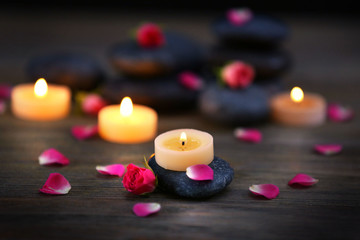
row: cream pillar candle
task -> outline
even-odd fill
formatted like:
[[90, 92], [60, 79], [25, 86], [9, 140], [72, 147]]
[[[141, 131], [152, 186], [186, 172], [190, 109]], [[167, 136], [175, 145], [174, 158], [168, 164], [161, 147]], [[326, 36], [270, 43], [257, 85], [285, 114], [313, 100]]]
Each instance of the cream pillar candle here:
[[285, 93], [277, 95], [272, 98], [270, 103], [272, 118], [277, 122], [285, 125], [294, 126], [316, 126], [322, 124], [326, 119], [326, 103], [325, 99], [321, 96], [317, 94], [309, 93], [304, 93], [300, 88], [296, 87], [291, 91], [291, 94]]
[[13, 114], [17, 117], [23, 119], [27, 120], [40, 121], [47, 121], [58, 120], [66, 117], [70, 111], [71, 99], [71, 92], [69, 88], [65, 86], [59, 85], [50, 84], [48, 85], [44, 79], [40, 79], [34, 84], [22, 84], [15, 86], [12, 91], [11, 100], [11, 106]]
[[156, 111], [151, 108], [141, 105], [133, 105], [130, 98], [126, 96], [122, 101], [120, 105], [113, 105], [107, 106], [100, 110], [98, 115], [99, 135], [104, 139], [111, 142], [122, 143], [139, 143], [148, 141], [154, 138], [157, 131], [157, 123], [158, 117]]
[[166, 169], [176, 171], [186, 171], [187, 167], [198, 164], [209, 164], [214, 160], [213, 138], [211, 135], [205, 132], [193, 129], [179, 129], [175, 130], [169, 131], [157, 136], [154, 143], [155, 145], [155, 157], [157, 164]]

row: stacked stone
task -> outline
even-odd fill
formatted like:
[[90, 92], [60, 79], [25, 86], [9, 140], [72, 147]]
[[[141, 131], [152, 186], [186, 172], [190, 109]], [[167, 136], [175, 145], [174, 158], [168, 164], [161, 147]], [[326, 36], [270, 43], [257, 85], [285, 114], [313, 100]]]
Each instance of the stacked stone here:
[[132, 98], [133, 102], [149, 106], [161, 111], [175, 111], [181, 109], [188, 109], [196, 106], [196, 102], [199, 94], [199, 89], [189, 89], [179, 83], [179, 74], [185, 71], [199, 71], [204, 64], [205, 52], [199, 45], [191, 39], [176, 32], [165, 31], [163, 34], [164, 42], [157, 46], [149, 47], [145, 47], [139, 44], [139, 39], [131, 39], [117, 44], [112, 47], [109, 52], [109, 58], [111, 64], [118, 74], [116, 78], [112, 79], [105, 84], [102, 93], [105, 98], [111, 102], [115, 103], [119, 103], [123, 97], [128, 96]]
[[217, 40], [217, 44], [209, 51], [208, 60], [208, 64], [212, 69], [219, 68], [232, 61], [240, 61], [252, 66], [255, 72], [255, 76], [253, 84], [249, 87], [245, 89], [237, 90], [226, 88], [222, 88], [215, 84], [209, 87], [205, 90], [200, 98], [200, 107], [204, 115], [220, 122], [231, 124], [247, 124], [267, 119], [269, 114], [268, 99], [271, 95], [283, 89], [281, 77], [288, 69], [290, 65], [290, 60], [289, 55], [283, 48], [283, 42], [287, 37], [289, 32], [285, 23], [276, 18], [264, 15], [254, 14], [248, 9], [241, 10], [229, 10], [226, 15], [215, 20], [212, 25], [212, 30]]

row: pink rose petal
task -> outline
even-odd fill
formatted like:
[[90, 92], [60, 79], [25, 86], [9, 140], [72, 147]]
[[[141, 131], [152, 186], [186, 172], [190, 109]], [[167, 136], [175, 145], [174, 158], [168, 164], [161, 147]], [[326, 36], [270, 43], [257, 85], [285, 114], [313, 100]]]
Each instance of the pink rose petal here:
[[220, 74], [221, 80], [229, 87], [235, 89], [244, 89], [248, 87], [253, 81], [255, 74], [255, 72], [252, 66], [244, 62], [240, 61], [234, 61], [227, 64], [221, 69]]
[[200, 90], [203, 86], [203, 80], [197, 75], [191, 72], [187, 71], [180, 73], [178, 77], [179, 83], [186, 88], [190, 90]]
[[58, 173], [51, 173], [48, 178], [44, 185], [39, 191], [43, 193], [57, 195], [61, 195], [66, 194], [70, 191], [71, 187], [71, 186], [67, 179], [62, 175]]
[[253, 15], [250, 9], [246, 8], [242, 8], [244, 9], [231, 9], [227, 11], [226, 15], [228, 20], [231, 24], [240, 26], [244, 24], [252, 19]]
[[10, 85], [4, 84], [0, 84], [0, 99], [1, 99], [5, 100], [10, 98], [11, 94], [12, 87]]
[[305, 174], [300, 173], [298, 174], [288, 182], [288, 185], [298, 184], [304, 186], [310, 186], [316, 184], [319, 180], [314, 178], [310, 176]]
[[198, 181], [209, 180], [213, 180], [213, 177], [214, 173], [212, 168], [205, 164], [197, 164], [199, 165], [194, 165], [187, 168], [186, 170], [186, 174], [190, 179]]
[[334, 155], [342, 151], [342, 145], [338, 144], [331, 144], [319, 145], [319, 144], [314, 146], [314, 150], [318, 153], [322, 155], [328, 155], [326, 156]]
[[40, 165], [47, 165], [56, 164], [63, 165], [67, 165], [70, 163], [68, 158], [67, 158], [61, 153], [55, 149], [53, 148], [52, 148], [45, 150], [39, 157], [39, 161]]
[[104, 107], [108, 104], [106, 102], [100, 95], [96, 94], [89, 94], [87, 95], [86, 95], [82, 102], [82, 108], [83, 112], [90, 115], [97, 116], [98, 112]]
[[125, 167], [121, 164], [110, 164], [112, 165], [100, 166], [96, 166], [96, 170], [100, 173], [106, 175], [112, 175], [122, 177], [123, 173], [124, 175]]
[[161, 208], [161, 205], [158, 203], [138, 203], [133, 206], [133, 211], [135, 214], [136, 215], [140, 217], [145, 217], [155, 213], [159, 212]]
[[273, 199], [277, 197], [279, 193], [279, 189], [276, 185], [270, 184], [260, 184], [258, 185], [253, 185], [249, 187], [249, 189], [253, 194], [263, 196], [269, 199]]
[[71, 132], [74, 137], [79, 140], [83, 140], [88, 139], [98, 134], [98, 126], [96, 125], [76, 125], [71, 128]]
[[250, 129], [240, 128], [236, 128], [234, 132], [235, 137], [240, 140], [247, 142], [253, 143], [257, 143], [261, 142], [262, 138], [262, 135], [260, 131], [256, 129]]
[[6, 106], [5, 101], [1, 100], [0, 101], [0, 114], [3, 114], [6, 110]]
[[350, 108], [345, 107], [339, 104], [333, 103], [331, 104], [329, 104], [328, 107], [327, 111], [328, 117], [331, 121], [336, 122], [343, 122], [350, 121], [354, 116], [354, 111]]

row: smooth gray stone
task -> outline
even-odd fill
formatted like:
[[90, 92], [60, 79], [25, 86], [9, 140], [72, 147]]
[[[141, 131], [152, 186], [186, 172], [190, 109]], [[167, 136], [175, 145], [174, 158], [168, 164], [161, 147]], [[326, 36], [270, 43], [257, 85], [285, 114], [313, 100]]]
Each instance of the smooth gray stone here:
[[173, 32], [164, 32], [165, 39], [165, 43], [163, 46], [156, 48], [143, 48], [133, 39], [123, 42], [117, 44], [112, 47], [109, 52], [109, 58], [114, 69], [123, 74], [138, 77], [151, 77], [164, 75], [173, 72], [183, 70], [190, 70], [197, 69], [203, 65], [205, 56], [205, 51], [202, 46], [193, 40], [181, 34]]
[[272, 47], [277, 46], [287, 38], [289, 31], [287, 25], [282, 21], [276, 18], [264, 15], [255, 14], [253, 18], [248, 22], [240, 26], [234, 25], [229, 22], [225, 17], [220, 18], [214, 21], [212, 28], [213, 32], [218, 39], [225, 44], [236, 46], [242, 46], [246, 45], [253, 46]]
[[210, 181], [196, 181], [191, 179], [187, 177], [186, 172], [176, 171], [167, 170], [161, 167], [157, 164], [154, 155], [149, 161], [149, 166], [151, 167], [158, 179], [158, 183], [160, 188], [166, 192], [173, 193], [181, 197], [198, 199], [203, 198], [207, 198], [212, 196], [220, 192], [226, 188], [230, 184], [233, 179], [234, 175], [234, 171], [232, 167], [224, 160], [220, 158], [215, 156], [213, 161], [208, 165], [213, 169], [214, 173], [214, 179]]
[[47, 82], [56, 84], [69, 86], [73, 90], [79, 90], [88, 91], [97, 87], [103, 80], [105, 75], [103, 70], [97, 61], [87, 56], [79, 54], [69, 53], [58, 53], [49, 55], [32, 58], [27, 67], [27, 72], [30, 81], [34, 82], [40, 78], [45, 78]]
[[269, 117], [269, 105], [268, 101], [269, 95], [265, 89], [254, 84], [245, 89], [231, 89], [227, 87], [223, 87], [213, 84], [204, 90], [199, 97], [199, 105], [201, 113], [208, 119], [219, 123], [231, 125], [250, 124], [263, 121]]

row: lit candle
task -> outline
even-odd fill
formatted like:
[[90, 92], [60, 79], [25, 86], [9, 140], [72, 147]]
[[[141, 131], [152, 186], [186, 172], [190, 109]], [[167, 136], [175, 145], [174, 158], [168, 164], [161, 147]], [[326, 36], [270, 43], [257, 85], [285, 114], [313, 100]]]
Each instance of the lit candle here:
[[36, 80], [38, 81], [34, 84], [22, 84], [15, 86], [12, 92], [11, 99], [12, 112], [13, 112], [15, 116], [22, 119], [38, 121], [45, 121], [58, 120], [66, 117], [70, 111], [71, 99], [71, 92], [69, 88], [61, 85], [47, 84], [44, 78]]
[[122, 101], [120, 105], [110, 105], [100, 110], [98, 117], [99, 134], [104, 139], [111, 142], [122, 143], [137, 143], [149, 141], [154, 138], [157, 131], [157, 121], [158, 117], [156, 111], [151, 108], [141, 105], [133, 105], [131, 100], [129, 97], [125, 97]]
[[178, 129], [176, 130], [168, 131], [156, 137], [155, 142], [155, 158], [158, 165], [165, 169], [176, 171], [186, 171], [186, 168], [193, 165], [202, 164], [210, 164], [214, 158], [213, 141], [213, 137], [209, 134], [205, 132], [193, 129]]
[[270, 104], [272, 113], [272, 116], [275, 121], [285, 125], [296, 126], [316, 126], [321, 124], [325, 121], [326, 113], [326, 103], [325, 99], [321, 96], [317, 94], [309, 93], [304, 94], [300, 87], [294, 87], [291, 92], [290, 95], [287, 93], [280, 94], [273, 97]]

